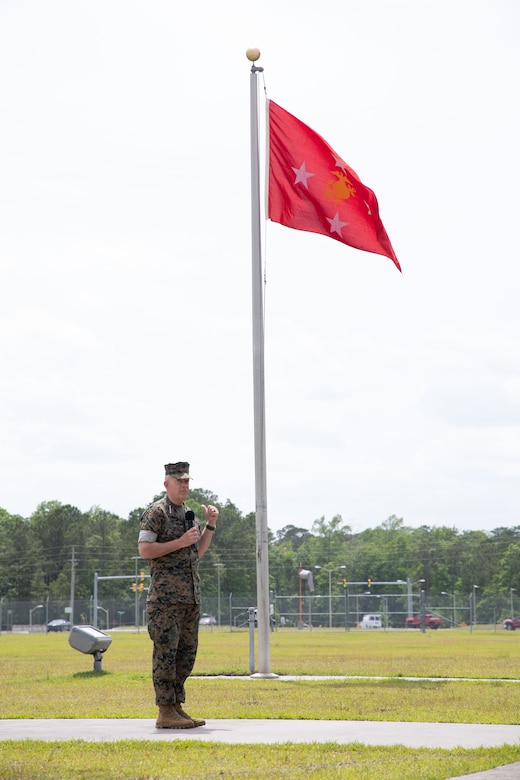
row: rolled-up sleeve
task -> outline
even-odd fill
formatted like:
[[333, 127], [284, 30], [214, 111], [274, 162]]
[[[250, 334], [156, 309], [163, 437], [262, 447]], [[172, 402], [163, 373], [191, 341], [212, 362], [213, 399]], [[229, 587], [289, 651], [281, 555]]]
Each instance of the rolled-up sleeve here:
[[157, 534], [150, 530], [141, 530], [138, 538], [138, 542], [155, 542], [157, 539]]

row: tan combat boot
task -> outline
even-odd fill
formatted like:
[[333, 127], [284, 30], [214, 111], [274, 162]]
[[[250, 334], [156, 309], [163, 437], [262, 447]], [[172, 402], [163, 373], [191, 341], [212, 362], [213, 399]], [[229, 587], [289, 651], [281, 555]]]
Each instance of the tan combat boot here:
[[202, 719], [198, 719], [193, 717], [189, 715], [184, 711], [180, 702], [173, 704], [176, 711], [182, 718], [191, 720], [195, 727], [204, 726], [206, 723], [206, 721]]
[[158, 717], [156, 723], [156, 728], [172, 728], [185, 729], [194, 727], [194, 722], [186, 717], [181, 716], [177, 711], [173, 705], [160, 705]]

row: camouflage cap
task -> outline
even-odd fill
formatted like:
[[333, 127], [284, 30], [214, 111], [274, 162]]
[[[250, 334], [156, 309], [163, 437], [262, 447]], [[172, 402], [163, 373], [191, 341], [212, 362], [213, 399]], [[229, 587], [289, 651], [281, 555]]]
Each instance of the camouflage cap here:
[[178, 462], [171, 464], [166, 464], [164, 467], [166, 476], [172, 476], [178, 479], [191, 479], [189, 472], [189, 462]]

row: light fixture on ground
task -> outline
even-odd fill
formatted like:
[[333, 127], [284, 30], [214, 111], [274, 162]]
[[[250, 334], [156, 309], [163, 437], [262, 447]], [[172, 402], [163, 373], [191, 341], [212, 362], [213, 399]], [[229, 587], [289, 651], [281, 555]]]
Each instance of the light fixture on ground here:
[[94, 661], [94, 671], [102, 671], [102, 657], [112, 642], [112, 637], [104, 632], [93, 626], [89, 625], [77, 625], [72, 627], [69, 636], [69, 644], [75, 649], [85, 654], [93, 655]]

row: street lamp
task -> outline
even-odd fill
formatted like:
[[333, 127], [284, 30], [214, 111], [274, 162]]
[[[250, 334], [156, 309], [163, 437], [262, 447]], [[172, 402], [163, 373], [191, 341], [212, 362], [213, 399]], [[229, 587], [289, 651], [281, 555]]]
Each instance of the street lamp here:
[[108, 631], [109, 629], [109, 613], [108, 609], [105, 608], [100, 605], [98, 605], [97, 609], [100, 610], [104, 611], [106, 615], [106, 627]]
[[[329, 582], [329, 628], [332, 628], [332, 579], [331, 581], [332, 574], [336, 569], [329, 569], [316, 564], [315, 568], [328, 572]], [[346, 569], [346, 566], [344, 564], [336, 568]]]
[[476, 611], [476, 589], [481, 587], [479, 586], [474, 584], [473, 587], [473, 617], [471, 623], [471, 625], [475, 624], [476, 626], [476, 616], [477, 618]]
[[34, 607], [35, 608], [30, 609], [30, 631], [32, 628], [32, 617], [33, 613], [35, 610], [43, 608], [43, 604], [40, 604]]
[[452, 596], [452, 605], [453, 603], [452, 609], [453, 615], [452, 622], [455, 627], [456, 623], [456, 599], [455, 594], [447, 593], [449, 592], [442, 591], [441, 594], [442, 595]]
[[310, 612], [311, 610], [311, 600], [310, 593], [314, 591], [314, 585], [312, 571], [300, 568], [298, 572], [299, 580], [299, 612], [300, 616], [298, 629], [303, 629], [302, 608], [302, 581], [306, 580], [308, 585], [309, 593], [309, 627], [312, 627]]
[[510, 587], [510, 607], [511, 619], [512, 619], [514, 615], [513, 606], [513, 592], [517, 591], [516, 590], [516, 588], [514, 588]]

